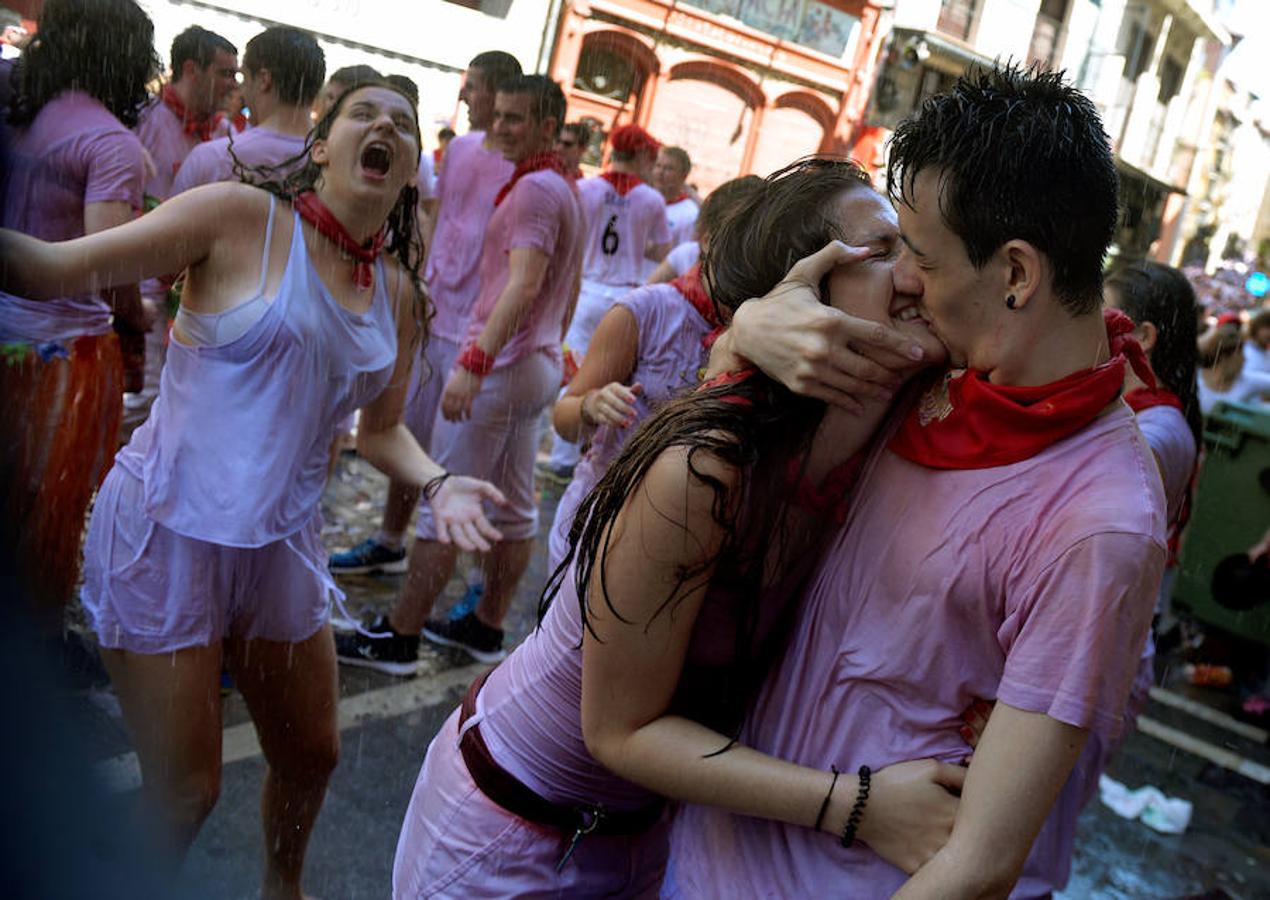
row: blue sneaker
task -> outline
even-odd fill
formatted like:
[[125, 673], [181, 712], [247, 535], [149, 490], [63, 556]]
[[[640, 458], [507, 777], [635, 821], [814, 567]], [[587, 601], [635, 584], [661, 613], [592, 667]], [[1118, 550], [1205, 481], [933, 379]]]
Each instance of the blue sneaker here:
[[483, 594], [484, 586], [478, 583], [468, 585], [464, 595], [460, 599], [456, 605], [452, 607], [447, 615], [448, 621], [454, 621], [463, 618], [474, 611]]
[[373, 538], [369, 538], [352, 549], [331, 555], [329, 562], [329, 568], [332, 573], [346, 575], [378, 573], [393, 574], [401, 574], [407, 572], [408, 566], [405, 548], [392, 549], [383, 545]]

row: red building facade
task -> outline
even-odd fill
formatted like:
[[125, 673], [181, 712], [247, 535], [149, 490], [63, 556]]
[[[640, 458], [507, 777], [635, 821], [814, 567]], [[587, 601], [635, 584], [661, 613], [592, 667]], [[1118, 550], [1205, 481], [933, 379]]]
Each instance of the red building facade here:
[[703, 193], [740, 174], [766, 175], [798, 157], [815, 152], [850, 154], [861, 136], [860, 125], [874, 78], [884, 10], [873, 2], [836, 0], [695, 0], [691, 5], [677, 0], [574, 0], [563, 9], [549, 74], [566, 89], [570, 121], [589, 120], [605, 134], [617, 125], [635, 121], [663, 142], [684, 147], [694, 160], [691, 180]]

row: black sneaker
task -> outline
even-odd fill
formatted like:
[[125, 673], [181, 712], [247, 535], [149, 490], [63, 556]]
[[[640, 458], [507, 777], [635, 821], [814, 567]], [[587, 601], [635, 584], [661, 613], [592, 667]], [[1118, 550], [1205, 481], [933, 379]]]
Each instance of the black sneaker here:
[[380, 543], [375, 538], [370, 538], [355, 547], [332, 555], [329, 560], [329, 568], [332, 573], [345, 575], [378, 573], [393, 574], [405, 573], [408, 568], [405, 548], [392, 549]]
[[505, 658], [507, 654], [502, 645], [504, 634], [503, 630], [490, 627], [479, 620], [473, 612], [459, 618], [451, 620], [430, 620], [425, 623], [422, 635], [434, 644], [462, 649], [478, 662], [493, 664]]
[[416, 635], [401, 635], [393, 630], [386, 617], [381, 615], [372, 620], [363, 627], [365, 632], [385, 635], [381, 637], [371, 637], [360, 630], [349, 633], [334, 635], [338, 660], [349, 665], [369, 668], [399, 677], [413, 677], [417, 672], [417, 660], [420, 638]]

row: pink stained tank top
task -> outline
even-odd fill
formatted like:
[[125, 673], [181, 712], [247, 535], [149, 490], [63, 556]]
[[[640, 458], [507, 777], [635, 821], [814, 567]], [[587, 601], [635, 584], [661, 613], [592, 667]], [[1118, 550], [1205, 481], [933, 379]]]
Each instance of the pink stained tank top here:
[[[194, 347], [172, 340], [152, 415], [116, 457], [116, 462], [144, 483], [145, 513], [178, 534], [227, 546], [258, 547], [294, 534], [309, 520], [320, 500], [325, 481], [329, 445], [339, 420], [376, 398], [387, 385], [397, 356], [396, 317], [385, 286], [385, 268], [379, 263], [371, 308], [364, 314], [349, 312], [323, 286], [308, 257], [298, 214], [293, 216], [293, 236], [282, 282], [263, 315], [238, 337], [220, 345]], [[261, 265], [267, 265], [267, 241]]]

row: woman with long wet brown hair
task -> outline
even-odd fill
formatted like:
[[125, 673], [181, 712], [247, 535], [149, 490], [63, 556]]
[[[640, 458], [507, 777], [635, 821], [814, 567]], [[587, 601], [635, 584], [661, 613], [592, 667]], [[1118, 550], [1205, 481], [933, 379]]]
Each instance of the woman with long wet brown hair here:
[[[802, 582], [838, 515], [861, 454], [891, 404], [889, 392], [867, 401], [860, 416], [797, 397], [753, 371], [723, 377], [659, 409], [632, 436], [573, 518], [568, 559], [545, 594], [541, 627], [501, 665], [476, 683], [429, 748], [399, 840], [394, 873], [394, 896], [492, 897], [541, 892], [634, 896], [656, 893], [666, 861], [666, 797], [826, 830], [825, 841], [842, 831], [856, 794], [856, 776], [807, 768], [755, 753], [733, 739], [753, 689], [780, 648]], [[866, 321], [914, 372], [919, 364], [901, 355], [914, 345], [934, 362], [944, 351], [919, 317], [915, 301], [892, 291], [891, 265], [899, 239], [894, 210], [856, 165], [841, 160], [809, 159], [776, 173], [713, 237], [704, 267], [710, 294], [723, 316], [749, 298], [775, 291], [789, 270], [824, 283], [825, 301]], [[940, 846], [952, 822], [961, 770], [927, 760], [897, 765], [876, 774], [860, 836], [896, 864], [913, 871]]]

